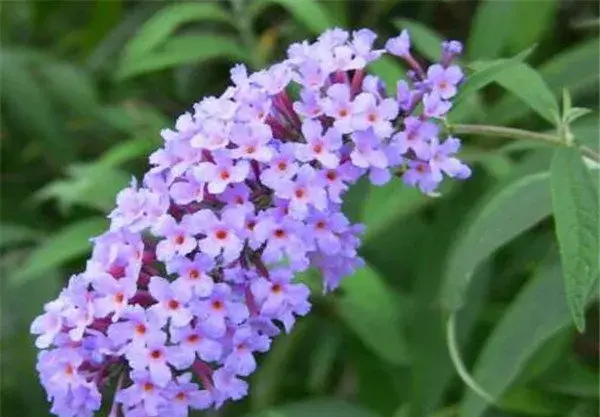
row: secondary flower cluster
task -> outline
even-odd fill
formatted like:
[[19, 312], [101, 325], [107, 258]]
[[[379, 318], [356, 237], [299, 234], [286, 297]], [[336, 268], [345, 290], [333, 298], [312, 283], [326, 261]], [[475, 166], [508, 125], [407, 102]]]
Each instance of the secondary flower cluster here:
[[[462, 49], [458, 42], [444, 42], [442, 61], [423, 69], [411, 54], [407, 32], [388, 40], [384, 49], [374, 49], [375, 33], [365, 29], [351, 33], [336, 28], [322, 34], [315, 43], [295, 43], [289, 48], [287, 60], [250, 75], [241, 64], [230, 70], [233, 83], [222, 96], [205, 98], [176, 120], [175, 130], [163, 130], [164, 146], [150, 156], [151, 168], [139, 186], [135, 181], [118, 195], [109, 231], [94, 239], [94, 250], [84, 272], [72, 277], [67, 287], [31, 325], [40, 351], [37, 368], [53, 406], [52, 412], [60, 416], [90, 416], [101, 406], [101, 391], [112, 380], [117, 386], [111, 416], [187, 416], [189, 409], [204, 409], [242, 398], [249, 390], [244, 378], [256, 370], [255, 353], [268, 351], [271, 339], [283, 330], [290, 331], [297, 317], [310, 311], [308, 287], [291, 281], [295, 273], [314, 267], [322, 273], [325, 291], [336, 288], [341, 280], [363, 264], [357, 253], [362, 225], [352, 225], [340, 210], [344, 192], [365, 173], [375, 185], [384, 184], [395, 175], [426, 193], [433, 193], [444, 175], [466, 179], [471, 170], [454, 157], [461, 143], [456, 138], [441, 139], [437, 121], [447, 113], [464, 74], [451, 61]], [[407, 80], [399, 80], [396, 95], [389, 96], [381, 79], [365, 72], [367, 65], [387, 53], [400, 57], [410, 68]], [[299, 97], [290, 98], [294, 85]]]

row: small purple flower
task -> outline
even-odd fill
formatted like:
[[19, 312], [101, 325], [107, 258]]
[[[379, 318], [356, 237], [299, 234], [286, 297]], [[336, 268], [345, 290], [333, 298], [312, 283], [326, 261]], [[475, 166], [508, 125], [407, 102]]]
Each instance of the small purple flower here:
[[255, 160], [262, 162], [268, 162], [273, 156], [272, 148], [268, 144], [272, 137], [271, 131], [267, 125], [255, 123], [251, 125], [236, 124], [233, 128], [231, 134], [232, 142], [239, 146], [231, 151], [231, 156], [235, 158], [243, 158]]
[[318, 176], [319, 178], [318, 183], [322, 184], [326, 187], [329, 198], [333, 203], [342, 203], [341, 196], [348, 188], [348, 184], [355, 182], [361, 174], [360, 169], [355, 166], [350, 162], [346, 162], [334, 169], [323, 169], [318, 172]]
[[243, 241], [238, 237], [239, 231], [244, 227], [245, 209], [240, 209], [230, 208], [223, 212], [219, 220], [215, 214], [207, 210], [197, 213], [202, 214], [203, 220], [203, 231], [207, 237], [199, 241], [199, 248], [206, 254], [214, 258], [222, 254], [223, 258], [226, 262], [230, 262], [234, 260], [238, 257], [243, 246]]
[[247, 161], [242, 160], [234, 164], [233, 160], [223, 156], [215, 156], [215, 163], [205, 162], [199, 164], [194, 170], [194, 175], [198, 181], [203, 181], [208, 183], [208, 191], [213, 194], [218, 194], [224, 191], [229, 184], [244, 182], [249, 172], [249, 166]]
[[132, 305], [125, 310], [119, 322], [113, 323], [108, 327], [107, 333], [110, 340], [117, 346], [123, 346], [130, 342], [127, 348], [131, 345], [141, 345], [145, 346], [149, 340], [159, 338], [163, 321], [151, 310], [147, 310], [138, 305]]
[[404, 154], [410, 150], [412, 150], [420, 159], [426, 159], [429, 151], [429, 142], [433, 139], [437, 137], [438, 131], [438, 127], [433, 123], [426, 121], [422, 121], [418, 118], [414, 117], [408, 117], [404, 119], [405, 129], [394, 135], [392, 139], [392, 144], [400, 154]]
[[462, 71], [459, 67], [454, 65], [446, 68], [438, 64], [431, 65], [427, 72], [427, 79], [431, 86], [433, 92], [438, 94], [443, 99], [448, 99], [456, 95], [458, 83], [462, 80], [464, 76]]
[[428, 117], [437, 118], [441, 118], [445, 116], [451, 108], [452, 104], [448, 101], [443, 100], [437, 92], [433, 92], [424, 94], [423, 99], [424, 115]]
[[186, 257], [179, 257], [171, 261], [167, 266], [167, 272], [172, 273], [176, 271], [179, 277], [172, 283], [172, 286], [183, 292], [189, 292], [191, 298], [192, 294], [201, 297], [209, 296], [212, 291], [214, 284], [213, 280], [208, 274], [215, 266], [214, 260], [202, 253], [196, 253], [192, 261]]
[[152, 277], [148, 286], [149, 292], [152, 297], [159, 302], [149, 309], [158, 316], [164, 323], [170, 318], [172, 325], [179, 327], [187, 325], [192, 319], [192, 315], [186, 306], [190, 298], [190, 293], [179, 288], [162, 277], [156, 276]]
[[153, 380], [149, 372], [143, 371], [132, 371], [129, 376], [133, 382], [131, 386], [121, 390], [117, 393], [116, 400], [129, 408], [135, 407], [141, 405], [144, 411], [151, 417], [158, 416], [160, 407], [167, 404], [167, 399], [163, 396], [163, 391]]
[[346, 230], [350, 223], [342, 213], [335, 213], [331, 215], [325, 215], [324, 213], [314, 212], [308, 219], [309, 228], [312, 232], [318, 248], [328, 255], [333, 255], [337, 253], [341, 250], [341, 243], [339, 235]]
[[211, 150], [223, 149], [229, 144], [229, 135], [231, 128], [231, 124], [215, 119], [209, 118], [203, 122], [202, 129], [199, 133], [192, 137], [190, 143], [193, 147]]
[[204, 198], [205, 182], [198, 181], [191, 171], [188, 171], [183, 179], [175, 182], [170, 186], [169, 193], [170, 196], [176, 204], [185, 205], [194, 202], [201, 202]]
[[442, 180], [442, 172], [446, 173], [449, 177], [463, 179], [468, 178], [471, 174], [471, 169], [456, 158], [451, 156], [457, 152], [460, 147], [460, 139], [449, 137], [441, 144], [437, 138], [432, 140], [429, 149], [429, 164], [432, 176], [435, 180], [440, 181]]
[[283, 144], [278, 152], [270, 162], [269, 167], [261, 173], [260, 180], [269, 187], [275, 189], [283, 181], [290, 180], [295, 175], [298, 170], [298, 165], [295, 161], [295, 147], [291, 144]]
[[251, 374], [256, 368], [256, 362], [252, 352], [257, 351], [266, 352], [269, 348], [270, 344], [270, 340], [267, 336], [261, 335], [252, 330], [250, 326], [240, 326], [234, 333], [232, 339], [232, 350], [226, 358], [223, 366], [228, 370], [238, 375], [247, 376]]
[[426, 194], [430, 194], [434, 192], [439, 183], [436, 175], [432, 174], [431, 168], [427, 162], [419, 161], [408, 161], [408, 170], [403, 175], [403, 181], [410, 186], [418, 186], [421, 191]]
[[186, 373], [176, 378], [177, 383], [172, 383], [168, 388], [168, 394], [171, 411], [173, 417], [187, 417], [189, 412], [189, 408], [199, 410], [203, 410], [209, 408], [213, 402], [212, 396], [208, 390], [200, 390], [198, 385], [192, 381], [192, 377], [191, 373]]
[[388, 162], [386, 154], [379, 147], [379, 140], [372, 130], [366, 131], [359, 131], [352, 134], [351, 136], [355, 146], [350, 155], [352, 161], [354, 165], [360, 168], [367, 168], [371, 167], [384, 169], [388, 166]]
[[293, 109], [301, 116], [308, 118], [315, 118], [321, 115], [323, 112], [321, 101], [319, 93], [312, 90], [307, 89], [303, 89], [300, 93], [301, 100], [293, 103]]
[[94, 300], [94, 308], [96, 317], [105, 317], [112, 313], [112, 322], [119, 320], [125, 309], [128, 305], [128, 301], [133, 297], [137, 290], [137, 283], [135, 278], [125, 277], [118, 280], [107, 274], [99, 274], [95, 279], [93, 283], [94, 289], [102, 295]]
[[157, 224], [154, 229], [154, 233], [165, 238], [157, 244], [156, 251], [157, 260], [167, 261], [176, 256], [183, 256], [193, 251], [197, 247], [197, 242], [193, 235], [199, 232], [192, 221], [192, 217], [188, 216], [184, 217], [179, 225], [173, 217], [166, 215], [159, 219]]
[[46, 303], [44, 307], [45, 313], [36, 318], [31, 325], [30, 330], [32, 334], [40, 335], [36, 339], [36, 347], [43, 349], [49, 347], [52, 343], [57, 335], [61, 332], [63, 325], [63, 320], [61, 313], [65, 305], [63, 300], [59, 299]]
[[327, 204], [327, 200], [325, 190], [315, 184], [314, 179], [316, 175], [315, 171], [309, 165], [303, 165], [300, 169], [294, 181], [282, 182], [278, 187], [276, 192], [279, 197], [289, 200], [289, 211], [291, 216], [297, 219], [301, 219], [305, 217], [308, 211], [309, 206], [315, 207], [319, 210], [325, 210]]
[[230, 300], [231, 289], [227, 284], [219, 283], [215, 285], [213, 292], [208, 300], [198, 301], [194, 307], [194, 312], [201, 320], [199, 324], [200, 328], [207, 335], [212, 338], [218, 338], [223, 336], [226, 331], [226, 319], [235, 324], [239, 324], [248, 317], [249, 312], [244, 304]]
[[334, 153], [342, 146], [342, 140], [340, 132], [333, 128], [328, 129], [324, 135], [323, 130], [320, 122], [308, 119], [302, 124], [302, 132], [307, 144], [296, 144], [296, 155], [300, 161], [305, 162], [316, 160], [324, 166], [328, 168], [335, 168], [339, 163], [339, 157]]
[[294, 74], [293, 78], [300, 84], [309, 89], [318, 89], [322, 87], [325, 83], [329, 74], [326, 70], [325, 72], [323, 68], [316, 60], [309, 60], [304, 62], [299, 66], [298, 71], [298, 75]]
[[171, 361], [170, 348], [165, 346], [166, 336], [164, 333], [159, 333], [160, 337], [153, 338], [149, 340], [146, 346], [138, 344], [132, 346], [127, 350], [126, 357], [134, 370], [141, 371], [148, 369], [152, 382], [160, 387], [165, 387], [172, 380], [172, 373], [169, 364]]
[[222, 345], [217, 341], [210, 338], [198, 327], [193, 327], [189, 325], [187, 326], [173, 329], [171, 336], [171, 342], [179, 344], [177, 347], [172, 349], [172, 362], [177, 369], [185, 369], [190, 367], [196, 359], [197, 356], [204, 361], [209, 362], [218, 361], [222, 355]]
[[348, 86], [344, 84], [337, 83], [332, 85], [327, 91], [327, 97], [323, 99], [322, 106], [324, 113], [328, 116], [334, 118], [334, 126], [340, 133], [345, 134], [352, 132], [353, 111], [350, 96], [350, 90]]
[[374, 132], [378, 137], [383, 138], [389, 137], [393, 130], [391, 122], [398, 114], [398, 105], [394, 99], [384, 99], [378, 104], [376, 98], [372, 94], [366, 93], [361, 93], [355, 99], [353, 103], [353, 111], [355, 115], [353, 119], [353, 126], [359, 130], [365, 130], [372, 128]]
[[368, 29], [360, 29], [352, 33], [353, 37], [352, 44], [353, 50], [356, 55], [361, 58], [366, 62], [370, 62], [378, 59], [385, 51], [381, 50], [373, 50], [373, 44], [377, 37], [376, 33]]
[[406, 57], [410, 55], [410, 39], [408, 31], [403, 30], [400, 35], [394, 38], [390, 38], [385, 45], [385, 49], [392, 54], [401, 57]]
[[232, 372], [223, 367], [217, 370], [213, 374], [213, 380], [215, 388], [226, 398], [224, 399], [230, 398], [233, 400], [238, 400], [247, 395], [248, 388], [248, 384], [244, 381], [236, 377], [236, 375]]

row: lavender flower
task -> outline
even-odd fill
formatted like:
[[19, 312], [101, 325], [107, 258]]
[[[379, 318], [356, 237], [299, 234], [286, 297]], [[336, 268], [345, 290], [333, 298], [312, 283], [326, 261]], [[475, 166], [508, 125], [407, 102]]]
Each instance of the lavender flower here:
[[[255, 354], [268, 351], [273, 338], [283, 331], [290, 332], [296, 320], [310, 311], [309, 288], [293, 281], [294, 274], [313, 266], [322, 273], [324, 291], [334, 290], [343, 278], [364, 265], [357, 253], [363, 226], [350, 223], [341, 210], [344, 194], [364, 174], [377, 186], [397, 177], [431, 195], [445, 176], [464, 180], [471, 170], [455, 157], [461, 142], [453, 137], [442, 138], [438, 123], [448, 111], [464, 74], [452, 61], [463, 49], [456, 40], [442, 44], [442, 60], [425, 71], [410, 53], [410, 38], [407, 30], [385, 42], [385, 49], [375, 49], [376, 34], [366, 28], [351, 33], [336, 28], [322, 34], [314, 44], [306, 41], [289, 46], [287, 60], [252, 74], [241, 64], [231, 70], [232, 85], [219, 97], [206, 97], [177, 119], [174, 128], [160, 131], [165, 145], [150, 156], [151, 166], [140, 184], [135, 180], [117, 196], [117, 207], [109, 214], [111, 229], [93, 240], [94, 249], [84, 272], [71, 277], [69, 284], [30, 326], [40, 350], [36, 369], [53, 405], [51, 411], [58, 416], [90, 416], [101, 407], [101, 392], [115, 376], [117, 389], [111, 414], [137, 417], [187, 416], [190, 409], [201, 410], [244, 398], [250, 388], [244, 379], [257, 369]], [[367, 73], [368, 65], [388, 52], [407, 62], [411, 76], [398, 82], [396, 96], [388, 97], [383, 80]], [[301, 95], [295, 101], [288, 93], [294, 83]]]

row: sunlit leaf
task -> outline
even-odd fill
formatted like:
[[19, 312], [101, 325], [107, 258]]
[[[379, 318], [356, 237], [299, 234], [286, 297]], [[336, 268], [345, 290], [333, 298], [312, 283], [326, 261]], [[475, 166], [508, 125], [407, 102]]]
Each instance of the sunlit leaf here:
[[513, 24], [512, 10], [514, 6], [515, 0], [506, 0], [502, 1], [492, 0], [483, 0], [479, 4], [472, 22], [469, 36], [466, 51], [470, 59], [493, 59], [499, 57]]
[[115, 76], [121, 80], [144, 74], [187, 64], [194, 64], [213, 59], [223, 59], [245, 61], [249, 59], [248, 51], [244, 50], [233, 38], [219, 35], [183, 35], [173, 37], [164, 42], [161, 47], [140, 57], [125, 56], [120, 63]]
[[567, 301], [577, 328], [582, 332], [585, 326], [584, 310], [587, 300], [599, 277], [598, 256], [600, 252], [598, 215], [599, 211], [598, 192], [597, 184], [593, 180], [589, 169], [585, 166], [578, 150], [573, 148], [556, 149], [551, 168], [552, 202], [558, 240], [561, 255], [566, 291]]
[[128, 58], [139, 57], [151, 52], [156, 47], [165, 42], [174, 31], [179, 27], [188, 23], [202, 21], [231, 22], [231, 16], [216, 2], [183, 2], [169, 5], [159, 10], [147, 21], [142, 26], [134, 37], [127, 43], [125, 51]]
[[[543, 39], [554, 27], [554, 18], [560, 4], [558, 0], [517, 1], [510, 1], [511, 9], [510, 15], [511, 21], [510, 26], [512, 30], [508, 31], [507, 46], [510, 52], [515, 53]], [[502, 25], [502, 22], [495, 22], [494, 25]]]
[[10, 283], [16, 286], [20, 286], [32, 279], [37, 278], [43, 279], [45, 271], [60, 266], [64, 263], [83, 255], [91, 251], [91, 246], [90, 239], [98, 235], [107, 227], [107, 223], [106, 219], [100, 218], [92, 218], [90, 219], [72, 223], [47, 239], [32, 252], [21, 268], [10, 277]]
[[[494, 81], [501, 85], [515, 95], [540, 115], [553, 124], [557, 121], [554, 116], [558, 114], [558, 104], [556, 98], [538, 72], [525, 63], [519, 62], [515, 62], [514, 64], [505, 68], [494, 77]], [[469, 66], [480, 73], [495, 64], [487, 63], [475, 62]]]
[[297, 22], [304, 26], [314, 34], [318, 34], [339, 24], [338, 23], [335, 17], [330, 15], [325, 7], [315, 0], [305, 0], [301, 1], [293, 0], [263, 0], [262, 3], [267, 4], [277, 4], [285, 8], [293, 17]]
[[518, 65], [530, 53], [531, 49], [519, 54], [512, 58], [492, 61], [481, 61], [470, 65], [480, 65], [482, 70], [468, 76], [460, 88], [458, 94], [455, 99], [453, 105], [457, 106], [467, 97], [486, 86], [498, 80], [502, 73], [507, 70]]
[[[552, 92], [557, 96], [566, 88], [574, 98], [592, 91], [592, 87], [598, 84], [599, 74], [597, 64], [600, 57], [600, 40], [596, 38], [573, 47], [556, 55], [539, 67], [539, 72]], [[489, 120], [499, 124], [509, 124], [528, 114], [529, 109], [518, 98], [511, 96], [507, 96], [498, 102], [490, 111]]]

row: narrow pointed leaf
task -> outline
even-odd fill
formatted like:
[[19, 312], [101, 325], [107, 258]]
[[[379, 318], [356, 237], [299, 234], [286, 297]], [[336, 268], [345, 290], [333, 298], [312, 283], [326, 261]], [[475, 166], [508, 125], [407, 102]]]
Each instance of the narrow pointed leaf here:
[[345, 279], [342, 284], [343, 295], [337, 305], [337, 312], [341, 319], [347, 326], [363, 343], [366, 347], [386, 361], [395, 365], [407, 364], [408, 358], [408, 351], [402, 328], [404, 317], [404, 313], [408, 307], [408, 299], [391, 291], [380, 277], [370, 268], [364, 267], [351, 276]]
[[549, 174], [545, 172], [538, 172], [510, 182], [498, 191], [492, 191], [481, 206], [477, 208], [466, 225], [462, 234], [458, 237], [448, 262], [444, 279], [441, 296], [443, 305], [450, 311], [454, 311], [461, 307], [464, 301], [464, 295], [478, 265], [501, 247], [548, 216], [551, 212], [551, 206], [549, 186]]
[[187, 3], [183, 2], [170, 5], [158, 11], [147, 21], [141, 27], [134, 38], [130, 40], [126, 46], [126, 54], [131, 57], [144, 55], [151, 52], [155, 48], [167, 40], [171, 34], [175, 32], [178, 27], [188, 23], [200, 21], [209, 21], [226, 22], [231, 21], [231, 16], [216, 2], [191, 2]]
[[107, 224], [106, 220], [102, 218], [93, 218], [73, 223], [50, 237], [34, 250], [23, 264], [21, 269], [11, 276], [11, 284], [19, 286], [34, 278], [43, 278], [45, 271], [61, 265], [65, 262], [72, 260], [87, 253], [91, 250], [91, 246], [90, 239], [98, 235], [106, 228]]
[[[507, 67], [500, 72], [496, 74], [494, 81], [496, 82], [516, 96], [533, 110], [552, 124], [555, 122], [554, 115], [558, 113], [558, 104], [556, 98], [539, 73], [528, 65], [521, 62], [517, 62], [512, 65]], [[479, 72], [484, 70], [493, 64], [477, 62], [470, 65], [474, 69]]]
[[117, 70], [116, 77], [121, 80], [144, 74], [163, 70], [183, 65], [194, 64], [213, 59], [227, 59], [231, 61], [245, 61], [249, 59], [248, 53], [232, 38], [216, 35], [183, 35], [168, 39], [161, 47], [140, 57], [133, 57], [125, 56]]
[[598, 189], [589, 170], [584, 164], [579, 152], [573, 148], [562, 148], [556, 150], [551, 167], [551, 179], [553, 208], [557, 234], [563, 268], [567, 301], [577, 328], [582, 332], [585, 326], [584, 309], [588, 298], [598, 279], [599, 274], [598, 257], [600, 253], [598, 216], [599, 212]]
[[[487, 340], [475, 364], [472, 375], [475, 381], [501, 403], [502, 396], [516, 379], [534, 353], [549, 339], [570, 324], [569, 310], [565, 302], [561, 270], [557, 262], [549, 260], [539, 270], [534, 278], [521, 290]], [[460, 405], [459, 417], [480, 417], [489, 406], [484, 400], [472, 391], [468, 390]]]

